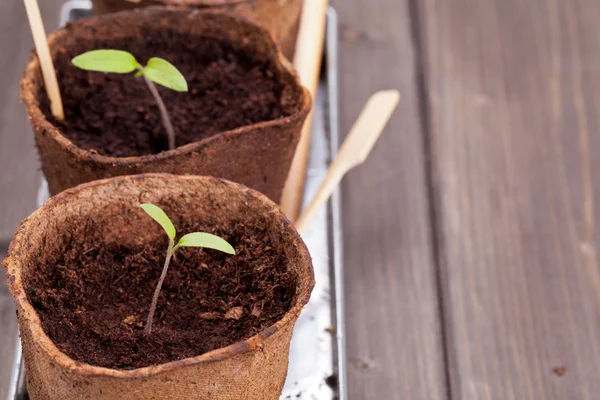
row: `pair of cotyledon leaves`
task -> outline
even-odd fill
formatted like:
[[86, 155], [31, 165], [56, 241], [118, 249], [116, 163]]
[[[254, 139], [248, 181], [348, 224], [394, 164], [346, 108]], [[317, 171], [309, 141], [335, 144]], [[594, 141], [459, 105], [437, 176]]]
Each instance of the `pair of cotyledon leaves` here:
[[150, 80], [158, 84], [179, 92], [187, 92], [188, 88], [187, 83], [184, 77], [175, 66], [162, 58], [154, 57], [149, 60], [146, 66], [142, 66], [131, 53], [120, 50], [104, 49], [106, 50], [93, 50], [77, 56], [72, 60], [73, 64], [79, 68], [90, 71], [106, 72], [111, 73], [130, 73], [138, 70], [136, 76], [144, 75]]
[[[229, 254], [235, 255], [236, 253], [232, 246], [225, 240], [217, 236], [207, 233], [195, 232], [184, 235], [172, 249], [173, 253], [178, 247], [198, 247], [214, 249]], [[176, 230], [172, 222], [162, 209], [152, 204], [147, 203], [145, 204], [141, 204], [142, 209], [154, 219], [155, 221], [159, 223], [167, 234], [170, 240], [171, 246], [173, 246], [176, 235]]]
[[[187, 82], [177, 68], [165, 60], [157, 57], [151, 58], [145, 67], [138, 63], [133, 55], [125, 51], [107, 49], [109, 50], [95, 50], [84, 53], [72, 59], [73, 64], [79, 68], [86, 70], [93, 71], [119, 73], [128, 73], [138, 71], [136, 76], [143, 75], [152, 81], [175, 91], [184, 92], [188, 90]], [[225, 240], [209, 233], [196, 232], [184, 235], [175, 246], [176, 231], [172, 222], [163, 210], [150, 203], [141, 205], [144, 211], [160, 224], [169, 237], [171, 254], [179, 247], [200, 247], [218, 250], [228, 254], [236, 255], [232, 246]]]

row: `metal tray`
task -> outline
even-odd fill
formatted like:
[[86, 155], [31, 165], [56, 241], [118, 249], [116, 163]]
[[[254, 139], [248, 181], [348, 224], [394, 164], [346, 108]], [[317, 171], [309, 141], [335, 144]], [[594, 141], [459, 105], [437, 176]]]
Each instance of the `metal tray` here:
[[[344, 334], [342, 242], [341, 238], [340, 195], [336, 192], [327, 206], [320, 211], [304, 236], [312, 256], [317, 282], [310, 301], [296, 325], [290, 349], [289, 371], [281, 400], [346, 400], [346, 364]], [[337, 70], [338, 30], [337, 16], [333, 8], [329, 8], [323, 68], [315, 106], [310, 155], [304, 198], [305, 203], [312, 198], [325, 175], [332, 155], [338, 152], [338, 101]], [[8, 400], [22, 400], [27, 398], [25, 376], [20, 342], [18, 339]], [[61, 9], [61, 24], [91, 15], [91, 2], [84, 0], [70, 0]], [[38, 205], [42, 204], [48, 197], [47, 185], [43, 179], [38, 195]]]

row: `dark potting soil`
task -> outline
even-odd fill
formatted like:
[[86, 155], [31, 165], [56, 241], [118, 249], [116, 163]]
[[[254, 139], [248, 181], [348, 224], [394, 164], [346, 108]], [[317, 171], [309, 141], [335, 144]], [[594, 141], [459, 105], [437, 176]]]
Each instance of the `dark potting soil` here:
[[229, 43], [203, 37], [191, 37], [175, 31], [158, 30], [141, 33], [138, 37], [96, 41], [86, 40], [60, 53], [54, 61], [65, 110], [65, 121], [57, 121], [51, 114], [48, 98], [42, 88], [37, 95], [46, 118], [59, 127], [62, 133], [79, 147], [108, 156], [121, 157], [155, 154], [168, 149], [167, 136], [161, 121], [159, 110], [143, 78], [135, 78], [133, 74], [109, 74], [81, 70], [72, 65], [72, 58], [86, 51], [97, 49], [119, 49], [131, 52], [143, 66], [150, 57], [162, 57], [176, 66], [187, 80], [189, 91], [182, 94], [159, 86], [159, 92], [167, 107], [175, 131], [177, 147], [195, 142], [219, 133], [255, 123], [281, 118], [297, 112], [299, 107], [293, 88], [277, 81], [273, 76], [272, 67], [234, 49]]
[[78, 226], [64, 238], [68, 245], [59, 253], [49, 255], [34, 277], [28, 280], [25, 288], [30, 301], [39, 314], [44, 331], [64, 353], [76, 360], [98, 366], [119, 369], [133, 369], [191, 357], [244, 340], [274, 324], [291, 308], [295, 293], [295, 277], [286, 270], [286, 255], [275, 249], [266, 229], [237, 222], [217, 230], [209, 221], [199, 224], [176, 223], [178, 232], [204, 231], [219, 235], [230, 242], [238, 254], [231, 256], [210, 249], [182, 248], [177, 251], [171, 263], [160, 294], [151, 335], [146, 337], [143, 332], [153, 293], [160, 276], [168, 243], [166, 236], [150, 243], [131, 245], [105, 242], [92, 222], [85, 226]]

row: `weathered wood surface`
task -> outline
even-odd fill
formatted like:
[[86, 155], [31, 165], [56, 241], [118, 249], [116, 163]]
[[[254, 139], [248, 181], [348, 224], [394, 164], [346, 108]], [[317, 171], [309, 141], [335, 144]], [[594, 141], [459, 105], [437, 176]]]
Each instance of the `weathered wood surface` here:
[[600, 197], [600, 159], [596, 150], [600, 145], [600, 8], [597, 0], [453, 0], [427, 0], [419, 2], [421, 35], [426, 64], [426, 84], [435, 197], [444, 312], [449, 351], [452, 399], [597, 399], [600, 395], [600, 272], [597, 255], [599, 238], [596, 226]]
[[436, 291], [436, 276], [431, 237], [422, 126], [420, 118], [415, 54], [411, 34], [411, 22], [408, 2], [404, 0], [338, 0], [332, 2], [338, 12], [341, 23], [340, 64], [341, 131], [347, 133], [369, 96], [380, 89], [399, 89], [402, 94], [401, 104], [365, 164], [349, 174], [342, 184], [346, 281], [346, 312], [349, 367], [349, 399], [446, 399], [446, 388], [439, 308]]

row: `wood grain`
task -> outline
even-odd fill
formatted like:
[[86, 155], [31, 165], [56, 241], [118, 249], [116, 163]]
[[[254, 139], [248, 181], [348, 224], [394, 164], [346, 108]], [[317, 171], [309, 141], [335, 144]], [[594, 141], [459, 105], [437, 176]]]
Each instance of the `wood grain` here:
[[[17, 337], [18, 327], [14, 302], [7, 289], [5, 283], [5, 273], [4, 268], [0, 266], [0, 399], [5, 399], [7, 395], [9, 383], [12, 371], [12, 361]], [[6, 255], [5, 251], [0, 249], [0, 264]]]
[[341, 125], [342, 135], [348, 132], [370, 94], [383, 89], [400, 89], [402, 102], [364, 165], [350, 172], [342, 184], [344, 245], [347, 340], [349, 364], [349, 398], [361, 400], [384, 399], [446, 399], [444, 363], [429, 217], [422, 126], [420, 121], [415, 64], [415, 54], [411, 40], [411, 24], [407, 2], [403, 0], [380, 0], [374, 1], [339, 0], [331, 2], [337, 9], [342, 26], [340, 55]]
[[[24, 107], [19, 101], [19, 81], [27, 60], [30, 56], [33, 45], [23, 3], [12, 1], [0, 1], [0, 48], [5, 56], [0, 57], [0, 93], [0, 162], [0, 244], [6, 244], [10, 239], [19, 221], [25, 217], [35, 208], [36, 196], [40, 177], [37, 154], [33, 142], [33, 136]], [[59, 10], [62, 0], [44, 0], [39, 2], [47, 29], [53, 29], [58, 26]]]
[[600, 195], [600, 157], [596, 151], [600, 145], [600, 8], [596, 0], [453, 0], [427, 0], [418, 2], [425, 54], [427, 91], [438, 232], [443, 293], [453, 399], [597, 399], [600, 392], [600, 272], [596, 253], [600, 239], [596, 226]]

